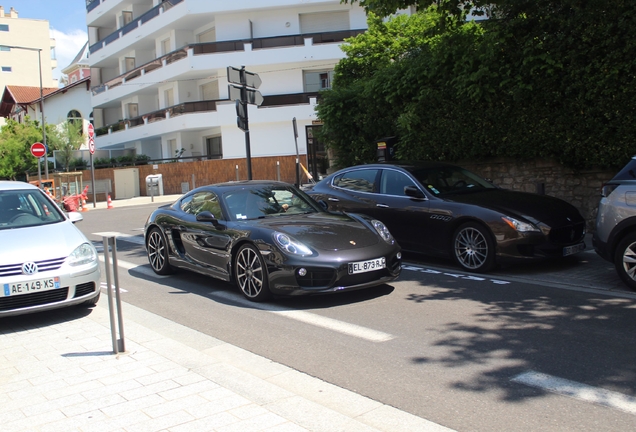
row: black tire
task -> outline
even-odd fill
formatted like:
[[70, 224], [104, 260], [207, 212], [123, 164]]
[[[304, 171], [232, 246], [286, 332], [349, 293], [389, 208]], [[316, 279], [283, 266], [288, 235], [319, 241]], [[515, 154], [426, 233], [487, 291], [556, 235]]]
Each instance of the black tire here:
[[487, 272], [495, 267], [495, 246], [489, 231], [483, 225], [473, 222], [469, 222], [459, 227], [455, 232], [452, 241], [452, 255], [456, 263], [464, 270], [472, 272]]
[[168, 249], [166, 241], [161, 231], [156, 227], [151, 229], [147, 237], [146, 244], [147, 255], [151, 266], [154, 272], [160, 275], [167, 275], [174, 272], [174, 268], [169, 263]]
[[86, 300], [82, 305], [86, 307], [95, 307], [98, 302], [100, 298], [101, 292], [98, 292], [98, 295], [92, 299]]
[[636, 290], [636, 233], [630, 233], [619, 243], [614, 255], [614, 263], [618, 274], [625, 284], [632, 290]]
[[234, 261], [234, 279], [237, 286], [244, 296], [251, 301], [260, 302], [268, 299], [272, 296], [269, 288], [269, 284], [267, 270], [262, 257], [258, 250], [253, 246], [249, 244], [244, 244], [237, 250]]

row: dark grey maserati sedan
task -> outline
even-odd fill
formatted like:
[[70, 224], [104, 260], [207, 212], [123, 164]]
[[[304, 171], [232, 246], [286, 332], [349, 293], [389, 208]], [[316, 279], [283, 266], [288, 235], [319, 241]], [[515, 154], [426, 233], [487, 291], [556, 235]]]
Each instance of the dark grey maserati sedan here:
[[204, 186], [189, 192], [172, 204], [161, 207], [150, 215], [145, 226], [145, 241], [148, 258], [154, 271], [159, 274], [167, 274], [178, 268], [193, 271], [227, 281], [234, 281], [246, 298], [255, 301], [262, 301], [273, 295], [297, 295], [333, 292], [365, 288], [389, 282], [397, 278], [401, 270], [401, 256], [400, 247], [382, 222], [364, 215], [329, 213], [303, 192], [288, 183], [265, 181], [243, 181]]
[[551, 196], [505, 190], [463, 168], [445, 163], [431, 162], [404, 163], [391, 162], [356, 166], [341, 170], [328, 176], [307, 191], [313, 198], [324, 203], [331, 210], [360, 213], [384, 222], [404, 251], [410, 251], [443, 257], [452, 257], [459, 266], [468, 271], [483, 272], [492, 269], [498, 262], [531, 260], [562, 257], [584, 251], [585, 220], [576, 208], [563, 200]]

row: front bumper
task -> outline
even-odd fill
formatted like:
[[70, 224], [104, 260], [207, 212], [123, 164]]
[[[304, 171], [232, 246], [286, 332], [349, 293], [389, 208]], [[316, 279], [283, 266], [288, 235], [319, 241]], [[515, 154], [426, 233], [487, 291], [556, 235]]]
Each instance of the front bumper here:
[[[29, 277], [19, 276], [3, 277], [0, 281], [0, 317], [6, 317], [43, 311], [76, 305], [92, 300], [100, 295], [100, 278], [101, 274], [99, 262], [97, 262], [74, 268], [72, 272], [58, 270], [38, 273]], [[11, 284], [18, 282], [28, 282], [54, 277], [59, 277], [59, 288], [41, 291], [35, 291], [24, 293], [10, 293]], [[68, 270], [67, 265], [62, 268]]]

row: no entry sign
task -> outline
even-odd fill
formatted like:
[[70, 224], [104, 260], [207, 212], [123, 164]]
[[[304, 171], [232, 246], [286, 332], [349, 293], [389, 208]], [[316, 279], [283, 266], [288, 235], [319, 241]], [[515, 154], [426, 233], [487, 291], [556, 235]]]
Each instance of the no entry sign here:
[[35, 142], [37, 143], [32, 144], [31, 149], [30, 149], [33, 156], [37, 158], [40, 158], [46, 155], [46, 149], [45, 145], [39, 142]]

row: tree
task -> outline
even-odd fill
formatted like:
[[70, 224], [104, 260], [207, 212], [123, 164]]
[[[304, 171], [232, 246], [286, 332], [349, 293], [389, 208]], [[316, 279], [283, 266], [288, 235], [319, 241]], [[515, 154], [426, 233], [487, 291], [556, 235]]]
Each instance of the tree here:
[[62, 163], [64, 169], [69, 172], [74, 152], [78, 150], [84, 142], [83, 129], [82, 121], [67, 121], [62, 124], [57, 126], [53, 134], [48, 138], [52, 149], [57, 150], [57, 160]]
[[[375, 140], [388, 136], [399, 137], [398, 158], [450, 160], [504, 157], [521, 159], [542, 158], [554, 159], [575, 169], [620, 167], [633, 153], [633, 138], [636, 134], [636, 28], [636, 3], [624, 0], [495, 0], [487, 12], [491, 19], [477, 23], [463, 21], [449, 12], [454, 4], [466, 6], [468, 2], [439, 1], [440, 6], [417, 14], [436, 10], [443, 25], [438, 25], [433, 36], [420, 38], [417, 45], [388, 61], [365, 62], [357, 58], [342, 60], [336, 68], [342, 76], [335, 79], [333, 89], [322, 92], [317, 111], [324, 123], [322, 140], [340, 156], [343, 164], [374, 160]], [[381, 36], [365, 40], [370, 53], [386, 45]], [[366, 0], [366, 6], [406, 5], [414, 2]], [[374, 26], [391, 26], [392, 18], [385, 23], [374, 22]], [[419, 5], [432, 3], [420, 0]], [[357, 39], [348, 42], [353, 47]]]
[[8, 118], [0, 133], [0, 178], [14, 180], [23, 176], [25, 172], [30, 171], [37, 170], [37, 159], [31, 155], [30, 148], [33, 143], [40, 142], [43, 136], [41, 126], [37, 121], [33, 121], [27, 116], [23, 124]]

